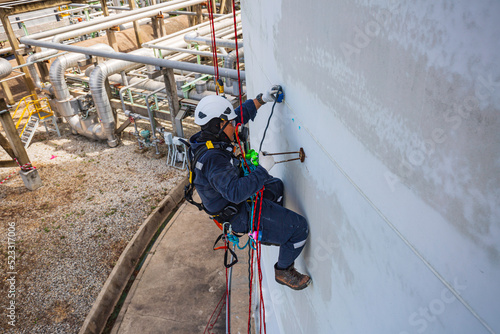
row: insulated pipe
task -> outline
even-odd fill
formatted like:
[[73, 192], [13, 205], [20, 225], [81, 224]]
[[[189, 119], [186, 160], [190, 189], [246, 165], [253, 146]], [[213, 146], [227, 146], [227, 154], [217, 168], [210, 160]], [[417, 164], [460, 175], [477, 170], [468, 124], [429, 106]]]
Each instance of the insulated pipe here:
[[[195, 12], [181, 11], [172, 11], [167, 13], [167, 14], [172, 15], [182, 15], [195, 16], [199, 15]], [[213, 17], [217, 18], [222, 16], [225, 14], [213, 14]], [[209, 13], [202, 13], [202, 16], [207, 17], [211, 16], [210, 15]], [[231, 14], [232, 16], [232, 13]]]
[[[131, 53], [112, 52], [99, 50], [93, 50], [89, 48], [44, 41], [36, 40], [26, 37], [22, 37], [21, 42], [25, 44], [71, 52], [107, 58], [123, 60], [125, 61], [163, 67], [183, 70], [187, 71], [214, 75], [215, 73], [213, 66], [195, 64], [155, 58]], [[219, 75], [223, 77], [228, 77], [234, 79], [238, 79], [238, 72], [235, 70], [219, 68]], [[240, 71], [240, 76], [243, 81], [246, 77], [244, 71]]]
[[[71, 25], [51, 30], [30, 35], [30, 39], [39, 39], [52, 36], [63, 33], [73, 30], [93, 26], [105, 22], [113, 22], [114, 20], [123, 18], [149, 11], [156, 10], [163, 10], [164, 7], [184, 3], [186, 0], [176, 0], [174, 1], [169, 1], [169, 2], [137, 9], [120, 14], [115, 15], [101, 18], [86, 22], [80, 23], [75, 25]], [[150, 16], [154, 16], [154, 14]]]
[[0, 80], [10, 75], [12, 71], [12, 66], [9, 61], [5, 59], [0, 57]]
[[[90, 26], [74, 30], [70, 25], [71, 30], [59, 35], [54, 36], [53, 42], [59, 42], [71, 38], [79, 36], [99, 30], [103, 30], [117, 25], [126, 23], [154, 15], [158, 12], [158, 8], [165, 8], [166, 10], [182, 8], [182, 6], [198, 4], [204, 1], [200, 0], [193, 0], [186, 2], [180, 1], [173, 1], [167, 4], [163, 4], [159, 7], [155, 6], [148, 7], [148, 11], [142, 11], [138, 14], [135, 10], [132, 16], [128, 13], [122, 18], [115, 18], [96, 25], [95, 20]], [[29, 66], [29, 72], [34, 81], [35, 86], [42, 90], [49, 92], [50, 87], [42, 83], [34, 65]], [[40, 53], [36, 53], [28, 57], [27, 62], [34, 62], [37, 60], [57, 53], [57, 51], [52, 49]], [[42, 34], [35, 34], [30, 37], [41, 38]]]
[[[198, 32], [193, 32], [184, 36], [184, 40], [188, 43], [194, 43], [206, 45], [211, 45], [213, 39], [199, 36]], [[215, 41], [217, 47], [231, 48], [234, 49], [236, 48], [236, 42], [234, 41], [216, 38]], [[242, 40], [238, 40], [238, 48], [244, 47], [243, 46], [243, 42]]]
[[[52, 84], [59, 114], [65, 118], [67, 122], [72, 128], [73, 132], [90, 138], [99, 139], [106, 139], [108, 138], [104, 131], [102, 126], [95, 117], [90, 117], [83, 119], [78, 114], [78, 110], [73, 109], [71, 101], [75, 99], [70, 93], [64, 77], [66, 69], [77, 64], [81, 60], [85, 59], [87, 55], [71, 53], [57, 58], [51, 65], [49, 73], [49, 77]], [[97, 44], [90, 47], [92, 48], [113, 51], [111, 47], [105, 44]]]
[[[166, 54], [176, 53], [176, 52], [185, 54], [168, 57], [169, 60], [181, 60], [187, 57], [186, 53], [189, 54], [212, 57], [214, 55], [210, 52], [206, 51], [202, 51], [210, 47], [206, 45], [200, 46], [198, 50], [188, 49], [182, 48], [188, 46], [183, 39], [183, 43], [179, 43], [179, 47], [174, 47], [169, 39], [167, 45], [167, 40], [165, 40], [159, 44], [151, 43], [143, 43], [142, 46], [150, 48], [171, 51], [173, 51]], [[231, 18], [230, 22], [222, 21], [216, 25], [216, 29], [218, 30], [216, 34], [219, 37], [234, 36], [234, 32], [232, 27], [233, 23], [232, 18]], [[219, 48], [225, 51], [218, 53], [217, 56], [222, 58], [227, 56], [227, 52], [223, 48]], [[202, 34], [206, 32], [207, 34], [211, 32], [206, 28], [202, 28], [197, 31]], [[226, 27], [226, 23], [228, 23], [229, 31]], [[188, 29], [182, 30], [178, 33], [184, 32]], [[202, 25], [197, 25], [198, 28]], [[193, 29], [189, 29], [191, 31]]]
[[[72, 3], [67, 6], [74, 7], [81, 7], [80, 9], [88, 8], [89, 7], [93, 9], [100, 9], [103, 7], [100, 5], [94, 5], [80, 4]], [[131, 10], [131, 8], [127, 6], [107, 6], [108, 9], [113, 10], [123, 10], [127, 11]]]
[[59, 52], [56, 50], [51, 49], [41, 52], [35, 53], [27, 57], [26, 62], [31, 63], [28, 67], [29, 72], [32, 79], [36, 87], [50, 94], [50, 90], [51, 86], [50, 83], [48, 84], [41, 82], [41, 79], [36, 69], [35, 63], [40, 59], [54, 55]]
[[[96, 109], [103, 126], [104, 132], [108, 139], [108, 145], [112, 146], [116, 146], [117, 142], [114, 136], [114, 132], [116, 125], [112, 110], [106, 90], [106, 79], [112, 74], [131, 70], [140, 65], [140, 64], [119, 60], [110, 60], [97, 66], [90, 75], [89, 79], [89, 83]], [[141, 49], [128, 53], [128, 55], [152, 57], [154, 55], [154, 51], [150, 49]], [[156, 87], [152, 90], [164, 90], [164, 84], [160, 84], [160, 87]], [[180, 44], [185, 45], [185, 44], [179, 37], [180, 40], [174, 45]], [[62, 40], [61, 36], [55, 36], [54, 40]], [[218, 23], [219, 26], [224, 24]], [[77, 32], [73, 30], [73, 34]], [[208, 32], [207, 28], [204, 29]]]
[[[49, 78], [54, 88], [53, 87], [54, 94], [57, 100], [62, 101], [72, 98], [69, 91], [65, 78], [65, 72], [67, 68], [77, 65], [79, 60], [84, 60], [87, 56], [83, 54], [73, 53], [69, 53], [58, 58], [53, 62], [50, 68], [49, 74]], [[115, 51], [109, 45], [105, 44], [95, 44], [89, 48], [95, 49], [108, 50], [111, 52]]]
[[[209, 26], [210, 22], [211, 21], [206, 21], [195, 26], [187, 28], [172, 34], [153, 40], [150, 41], [146, 43], [143, 43], [142, 47], [147, 47], [174, 37], [180, 36], [192, 31], [195, 29], [200, 29], [200, 28]], [[214, 19], [214, 24], [216, 24], [226, 19], [232, 19], [233, 17], [233, 13], [229, 13], [222, 16], [216, 19]], [[241, 16], [237, 16], [238, 20], [241, 21]], [[239, 10], [236, 14], [238, 15], [240, 12]], [[209, 30], [207, 33], [211, 32]], [[218, 25], [216, 25], [217, 29]]]
[[[12, 47], [8, 47], [0, 49], [0, 55], [5, 54], [11, 52], [12, 52]], [[25, 45], [23, 44], [19, 44], [19, 49], [24, 49], [25, 47]]]
[[[96, 66], [89, 78], [89, 84], [96, 109], [102, 124], [103, 129], [108, 141], [108, 144], [111, 148], [117, 146], [118, 142], [114, 133], [116, 125], [106, 88], [106, 80], [109, 75], [133, 69], [138, 66], [137, 62], [126, 62], [119, 60], [110, 60]], [[153, 51], [149, 49], [138, 49], [126, 55], [150, 58], [153, 56]]]
[[[130, 22], [123, 24], [119, 25], [120, 30], [125, 30], [133, 27], [133, 23], [135, 22]], [[147, 18], [145, 19], [138, 20], [138, 24], [141, 25], [145, 25], [152, 21], [151, 20]]]
[[[165, 90], [164, 86], [159, 88], [151, 92], [146, 96], [145, 100], [148, 113], [149, 121], [151, 126], [153, 139], [154, 138], [156, 138], [156, 122], [154, 116], [154, 114], [149, 103], [149, 98], [153, 95], [160, 91]], [[156, 144], [155, 145], [157, 152], [158, 155], [159, 153], [158, 148]]]
[[[165, 87], [164, 83], [152, 79], [146, 80], [142, 78], [133, 78], [129, 80], [129, 84], [133, 84], [136, 88], [149, 91], [156, 91], [162, 94], [166, 94]], [[195, 88], [188, 92], [187, 98], [198, 101], [202, 99], [203, 97], [216, 94], [215, 91], [205, 91], [202, 93], [197, 93]], [[120, 75], [114, 75], [109, 77], [110, 80], [115, 82], [122, 83], [122, 79]], [[182, 89], [177, 89], [177, 95], [181, 98], [185, 98], [184, 94]]]
[[[177, 62], [149, 57], [153, 51], [138, 50], [128, 54], [107, 52], [74, 46], [58, 44], [58, 43], [33, 40], [32, 38], [24, 38], [24, 43], [28, 42], [29, 45], [34, 45], [80, 53], [123, 60], [127, 63], [134, 62], [164, 67], [176, 68], [187, 71], [214, 74], [214, 70], [212, 66], [199, 65], [195, 64]], [[114, 128], [116, 126], [107, 95], [104, 95], [105, 89], [104, 83], [107, 76], [115, 71], [123, 71], [123, 62], [116, 62], [122, 64], [111, 69], [104, 65], [97, 69], [92, 72], [90, 80], [91, 89], [98, 113], [102, 121], [104, 131], [108, 138], [108, 143], [111, 147], [116, 145], [116, 140], [114, 136]], [[77, 33], [87, 33], [87, 30], [93, 31], [104, 28], [104, 24], [99, 27], [93, 26], [86, 30], [79, 29], [63, 36], [55, 36], [54, 40], [62, 40]], [[220, 73], [224, 76], [238, 78], [238, 73], [233, 70], [228, 71], [221, 68]], [[121, 20], [113, 20], [107, 23], [107, 26], [114, 26]], [[129, 16], [127, 20], [137, 20], [138, 16]], [[133, 69], [137, 64], [129, 64]], [[244, 79], [244, 73], [240, 74]], [[190, 5], [195, 3], [188, 2]]]
[[[127, 16], [120, 18], [113, 18], [105, 22], [94, 24], [90, 26], [81, 28], [56, 35], [54, 37], [52, 41], [55, 42], [60, 42], [74, 37], [79, 36], [93, 32], [108, 29], [115, 26], [137, 20], [157, 15], [159, 11], [158, 9], [153, 9], [144, 12], [138, 13], [134, 11], [127, 13]], [[188, 1], [183, 1], [177, 2], [173, 1], [174, 5], [169, 2], [165, 3], [164, 2], [160, 8], [165, 11], [173, 10], [185, 7], [199, 4], [205, 2], [204, 0], [192, 0]]]
[[[177, 61], [182, 60], [189, 56], [188, 54], [184, 53], [177, 53], [179, 54], [169, 56], [164, 58]], [[227, 56], [227, 53], [224, 48], [218, 48], [219, 50], [217, 54], [219, 55], [217, 56]], [[206, 45], [200, 45], [198, 49], [198, 51], [203, 51], [210, 48]], [[152, 46], [152, 48], [163, 49], [164, 43], [161, 44]], [[187, 47], [187, 46], [184, 40], [183, 42], [183, 46]], [[174, 52], [168, 52], [167, 54], [176, 53]], [[233, 31], [230, 34], [234, 35]], [[211, 58], [214, 55], [210, 55]], [[169, 46], [171, 46], [170, 43]], [[186, 49], [189, 50], [191, 49]], [[225, 51], [220, 51], [223, 50]]]
[[[63, 14], [70, 12], [79, 11], [86, 9], [84, 8], [74, 8], [76, 9], [71, 9], [60, 11], [55, 12], [48, 14], [44, 14], [37, 16], [25, 18], [21, 20], [11, 21], [11, 24], [19, 23], [24, 22], [35, 20], [47, 17], [55, 16]], [[81, 4], [81, 6], [88, 8], [89, 6], [90, 5]], [[72, 6], [74, 5], [69, 5]]]
[[[225, 59], [224, 66], [226, 68], [228, 68], [232, 69], [236, 68], [237, 57], [236, 54], [236, 50], [232, 50]], [[241, 59], [244, 55], [244, 49], [242, 48], [238, 50], [238, 54]], [[232, 86], [232, 82], [231, 78], [226, 80], [226, 84], [229, 88], [230, 87]]]
[[[141, 81], [137, 81], [133, 84], [129, 84], [129, 81], [126, 75], [121, 75], [121, 80], [117, 81], [118, 80], [112, 80], [120, 83], [125, 86], [120, 88], [119, 93], [120, 98], [122, 106], [122, 110], [126, 112], [126, 107], [125, 102], [123, 96], [123, 91], [127, 90], [136, 86], [142, 82], [150, 80], [146, 78]], [[110, 76], [109, 79], [110, 79], [114, 76]]]
[[[167, 46], [159, 45], [155, 45], [151, 48], [156, 49], [171, 51], [181, 53], [187, 53], [187, 54], [203, 56], [208, 57], [213, 57], [213, 53], [206, 51], [200, 51], [191, 49], [187, 49], [171, 47]], [[219, 58], [225, 58], [228, 56], [221, 54], [217, 54], [218, 59]]]

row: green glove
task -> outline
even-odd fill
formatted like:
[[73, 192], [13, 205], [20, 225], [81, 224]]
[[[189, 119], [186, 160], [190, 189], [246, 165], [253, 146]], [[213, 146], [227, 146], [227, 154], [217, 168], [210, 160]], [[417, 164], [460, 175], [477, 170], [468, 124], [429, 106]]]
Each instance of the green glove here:
[[259, 156], [257, 152], [255, 150], [251, 149], [246, 153], [245, 158], [249, 161], [255, 166], [258, 166], [259, 164]]

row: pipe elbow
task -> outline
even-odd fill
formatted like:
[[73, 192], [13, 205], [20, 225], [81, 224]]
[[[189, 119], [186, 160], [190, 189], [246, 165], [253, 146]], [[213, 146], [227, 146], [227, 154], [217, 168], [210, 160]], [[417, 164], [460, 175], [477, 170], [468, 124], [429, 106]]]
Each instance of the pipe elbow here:
[[0, 58], [0, 79], [2, 79], [10, 75], [12, 71], [12, 66], [9, 61], [3, 58]]
[[184, 38], [185, 42], [189, 43], [194, 39], [195, 39], [199, 36], [198, 32], [191, 32], [186, 34], [185, 33]]

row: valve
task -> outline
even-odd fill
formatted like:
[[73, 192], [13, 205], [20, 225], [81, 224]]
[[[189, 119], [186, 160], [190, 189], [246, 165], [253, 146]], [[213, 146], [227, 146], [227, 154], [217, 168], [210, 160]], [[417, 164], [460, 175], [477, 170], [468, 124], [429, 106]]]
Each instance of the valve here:
[[148, 130], [141, 130], [140, 132], [140, 136], [144, 139], [146, 143], [149, 143], [150, 141], [151, 132]]

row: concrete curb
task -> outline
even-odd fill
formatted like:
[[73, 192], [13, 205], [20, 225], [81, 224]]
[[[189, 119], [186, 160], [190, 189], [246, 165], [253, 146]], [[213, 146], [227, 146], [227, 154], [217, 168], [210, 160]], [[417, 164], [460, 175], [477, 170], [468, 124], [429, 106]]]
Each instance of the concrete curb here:
[[120, 297], [142, 254], [164, 220], [182, 199], [184, 194], [183, 189], [188, 183], [187, 177], [163, 199], [155, 210], [148, 217], [136, 233], [123, 252], [108, 278], [80, 329], [79, 334], [97, 334], [101, 333], [105, 326], [107, 321]]

